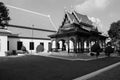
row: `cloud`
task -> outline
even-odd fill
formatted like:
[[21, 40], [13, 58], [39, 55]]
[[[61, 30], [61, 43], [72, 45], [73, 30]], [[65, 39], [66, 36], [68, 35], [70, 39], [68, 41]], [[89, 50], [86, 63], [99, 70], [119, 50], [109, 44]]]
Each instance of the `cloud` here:
[[89, 17], [89, 18], [93, 23], [94, 26], [98, 28], [98, 31], [103, 32], [105, 31], [102, 30], [103, 26], [103, 25], [100, 19], [98, 18], [93, 17]]
[[108, 18], [109, 17], [112, 19], [119, 19], [118, 15], [119, 17], [119, 13], [113, 12], [112, 12], [108, 14]]
[[104, 9], [105, 8], [110, 4], [110, 0], [94, 0], [95, 2], [95, 6], [98, 8]]
[[74, 6], [75, 10], [79, 12], [84, 13], [92, 12], [96, 10], [103, 10], [109, 5], [111, 0], [84, 0], [86, 1], [81, 4], [76, 5]]

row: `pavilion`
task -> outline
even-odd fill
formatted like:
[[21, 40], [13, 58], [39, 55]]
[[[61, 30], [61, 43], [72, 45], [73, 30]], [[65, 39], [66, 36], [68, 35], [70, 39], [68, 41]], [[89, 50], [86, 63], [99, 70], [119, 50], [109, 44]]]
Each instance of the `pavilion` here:
[[102, 48], [105, 48], [105, 41], [107, 37], [102, 35], [102, 33], [97, 30], [99, 29], [91, 24], [93, 24], [91, 20], [89, 20], [89, 18], [85, 15], [83, 15], [75, 11], [70, 11], [72, 12], [65, 10], [65, 13], [64, 18], [62, 24], [59, 28], [57, 32], [54, 34], [48, 36], [51, 38], [50, 50], [55, 51], [67, 51], [68, 53], [70, 52], [81, 53], [85, 52], [89, 52], [91, 47], [95, 42], [99, 41], [100, 44]]

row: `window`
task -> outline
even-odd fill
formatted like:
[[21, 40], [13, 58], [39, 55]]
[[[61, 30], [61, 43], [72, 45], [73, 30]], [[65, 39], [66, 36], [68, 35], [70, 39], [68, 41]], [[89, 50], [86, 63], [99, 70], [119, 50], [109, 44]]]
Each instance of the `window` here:
[[34, 42], [30, 42], [30, 50], [34, 50]]
[[7, 50], [9, 50], [9, 41], [7, 41]]
[[17, 44], [17, 50], [21, 50], [22, 45], [23, 45], [21, 41], [18, 41]]
[[44, 43], [42, 41], [40, 44], [41, 48], [41, 50], [39, 51], [43, 52], [44, 50]]
[[42, 42], [39, 44], [42, 45], [44, 48], [44, 43]]
[[48, 44], [48, 51], [52, 51], [52, 45], [50, 41]]

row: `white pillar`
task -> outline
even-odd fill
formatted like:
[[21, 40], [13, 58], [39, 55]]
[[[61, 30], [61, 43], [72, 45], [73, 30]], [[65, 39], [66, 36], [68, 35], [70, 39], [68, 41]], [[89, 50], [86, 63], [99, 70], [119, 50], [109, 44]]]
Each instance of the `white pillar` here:
[[7, 51], [7, 36], [0, 36], [0, 56], [5, 56], [5, 52]]

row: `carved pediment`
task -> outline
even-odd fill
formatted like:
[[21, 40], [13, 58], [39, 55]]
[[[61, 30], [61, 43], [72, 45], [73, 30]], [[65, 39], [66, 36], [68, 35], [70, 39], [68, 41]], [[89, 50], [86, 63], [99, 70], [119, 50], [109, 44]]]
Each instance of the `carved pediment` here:
[[75, 27], [71, 24], [67, 24], [69, 25], [64, 25], [63, 27], [59, 28], [58, 34], [59, 33], [64, 33], [72, 31], [76, 30], [75, 29]]
[[93, 24], [92, 26], [92, 21], [90, 20], [89, 19], [86, 15], [82, 15], [82, 14], [75, 12], [77, 11], [71, 11], [73, 12], [66, 11], [65, 14], [62, 24], [59, 28], [58, 32], [56, 33], [62, 33], [70, 31], [76, 31], [80, 29], [78, 28], [81, 28], [88, 31], [96, 31], [94, 28]]

